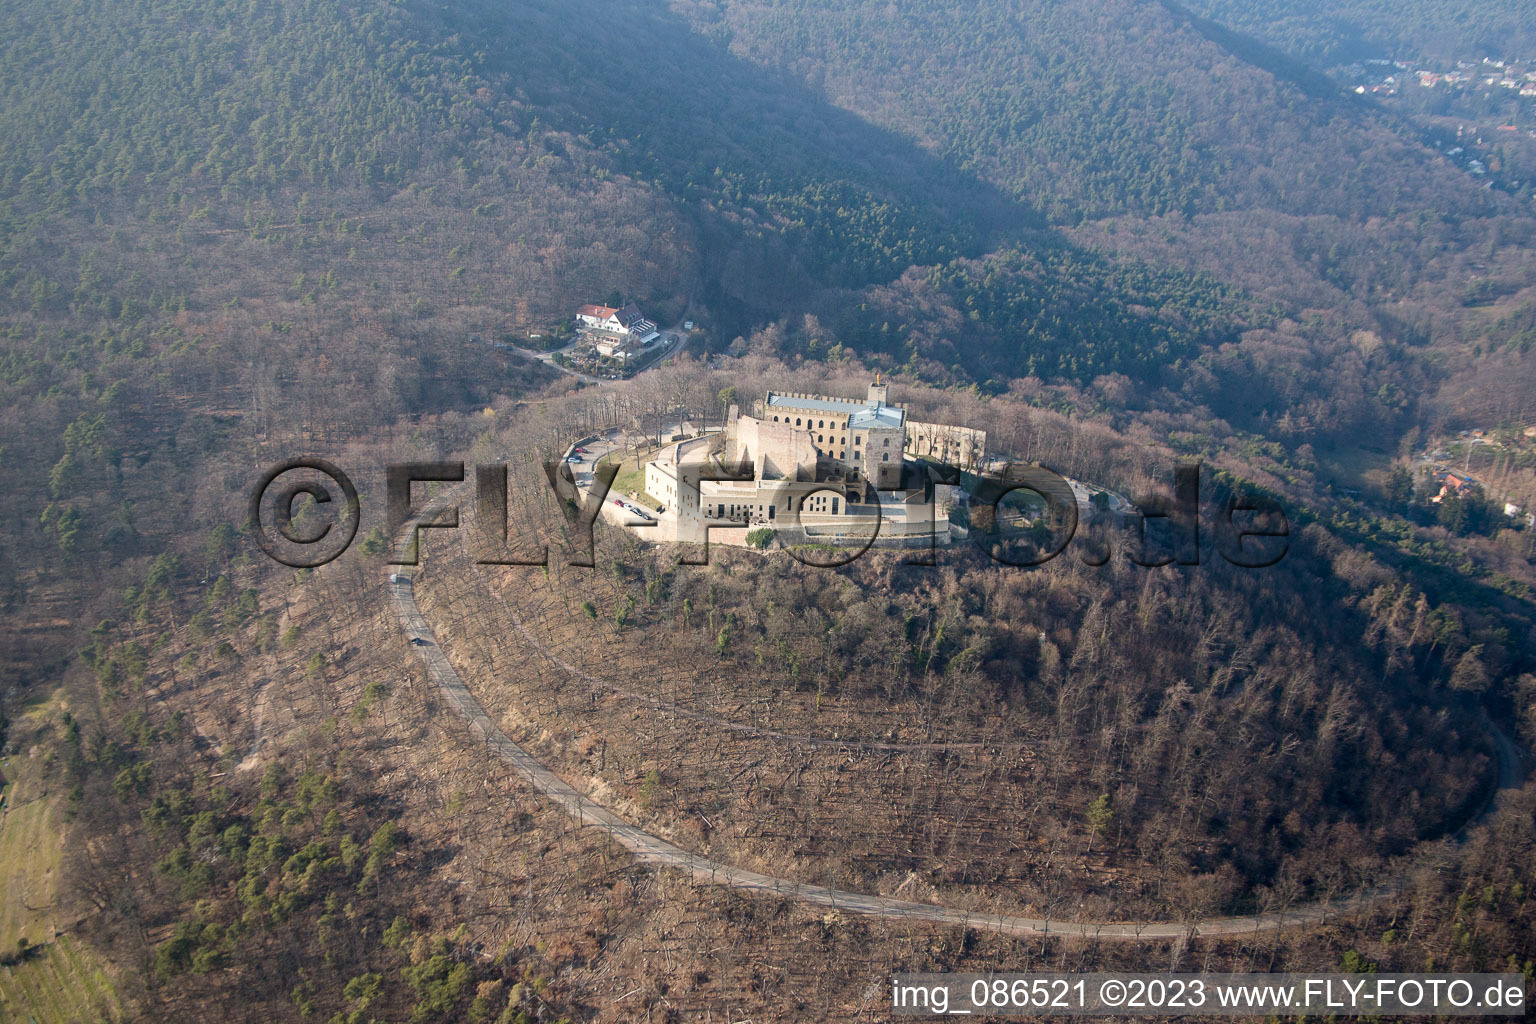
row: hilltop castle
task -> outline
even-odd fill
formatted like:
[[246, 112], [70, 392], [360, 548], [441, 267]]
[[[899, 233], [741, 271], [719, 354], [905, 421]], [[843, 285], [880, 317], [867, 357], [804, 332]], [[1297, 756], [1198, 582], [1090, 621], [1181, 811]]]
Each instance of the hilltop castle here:
[[910, 422], [904, 408], [888, 403], [888, 386], [876, 380], [863, 401], [820, 395], [769, 391], [748, 416], [731, 407], [725, 431], [674, 443], [662, 449], [645, 467], [645, 491], [663, 508], [660, 531], [646, 531], [657, 540], [702, 541], [707, 528], [713, 538], [729, 541], [731, 528], [767, 527], [804, 532], [805, 537], [834, 542], [867, 538], [876, 533], [885, 540], [933, 536], [936, 526], [934, 489], [919, 459], [976, 471], [985, 460], [986, 433], [961, 427]]

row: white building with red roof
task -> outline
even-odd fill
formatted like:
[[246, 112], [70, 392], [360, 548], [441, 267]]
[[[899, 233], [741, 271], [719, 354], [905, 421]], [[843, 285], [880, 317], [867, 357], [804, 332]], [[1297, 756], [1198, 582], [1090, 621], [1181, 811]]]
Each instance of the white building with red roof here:
[[630, 336], [641, 337], [656, 330], [656, 325], [644, 317], [633, 302], [621, 308], [590, 304], [581, 306], [577, 312], [577, 323], [585, 329], [608, 332], [612, 335], [626, 337]]

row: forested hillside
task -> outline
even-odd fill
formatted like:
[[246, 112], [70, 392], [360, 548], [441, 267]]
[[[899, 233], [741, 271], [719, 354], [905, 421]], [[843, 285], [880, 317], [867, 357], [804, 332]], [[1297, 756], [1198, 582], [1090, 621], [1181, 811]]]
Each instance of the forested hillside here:
[[[473, 408], [548, 375], [488, 343], [551, 325], [580, 301], [620, 292], [666, 319], [692, 303], [717, 352], [759, 343], [785, 359], [856, 360], [918, 381], [1038, 395], [1079, 408], [1145, 409], [1194, 433], [1265, 435], [1287, 446], [1395, 445], [1402, 432], [1443, 412], [1459, 415], [1534, 377], [1522, 323], [1536, 287], [1536, 225], [1523, 198], [1490, 192], [1370, 108], [1277, 65], [1249, 63], [1252, 48], [1162, 5], [877, 4], [482, 4], [144, 2], [20, 2], [0, 13], [0, 283], [7, 343], [0, 365], [9, 461], [51, 468], [8, 492], [16, 533], [0, 562], [141, 557], [156, 551], [152, 480], [196, 471], [195, 453], [349, 438], [423, 412]], [[570, 24], [598, 25], [622, 46], [568, 45]]]
[[1536, 48], [1536, 27], [1529, 6], [1516, 0], [1346, 0], [1340, 3], [1319, 4], [1306, 0], [1275, 0], [1261, 3], [1250, 0], [1189, 0], [1183, 6], [1273, 44], [1302, 59], [1326, 67], [1362, 59], [1400, 57], [1430, 57], [1445, 60], [1518, 57], [1528, 55]]
[[[1049, 280], [1020, 287], [1018, 274], [974, 281], [977, 264], [964, 261], [858, 298], [858, 317], [846, 301], [819, 310], [896, 364], [927, 379], [1025, 374], [1089, 385], [1100, 375], [1130, 374], [1168, 389], [1162, 402], [1199, 422], [1216, 418], [1290, 443], [1390, 445], [1416, 419], [1462, 404], [1467, 386], [1455, 380], [1439, 405], [1416, 400], [1447, 383], [1446, 367], [1493, 362], [1500, 377], [1535, 380], [1528, 358], [1477, 344], [1484, 316], [1463, 303], [1478, 288], [1489, 288], [1499, 316], [1514, 313], [1536, 283], [1529, 192], [1513, 198], [1488, 189], [1425, 143], [1421, 132], [1280, 53], [1171, 6], [1148, 4], [1006, 3], [951, 7], [936, 2], [890, 5], [793, 0], [779, 4], [682, 4], [693, 24], [745, 58], [805, 83], [829, 99], [932, 150], [1064, 226], [1068, 239], [1118, 266], [1111, 276], [1149, 282], [1137, 263], [1183, 271], [1182, 300], [1165, 305], [1143, 291], [1106, 289], [1133, 310], [1158, 309], [1169, 319], [1090, 331], [1098, 344], [1152, 358], [1106, 358], [1066, 331], [1042, 338], [1030, 309], [1050, 308], [1061, 296]], [[1244, 309], [1213, 321], [1201, 312], [1224, 305], [1220, 288], [1190, 291], [1202, 274], [1244, 297]], [[1082, 255], [1071, 254], [1069, 279], [1084, 280]], [[1049, 246], [1027, 241], [1022, 247], [1049, 263]], [[1084, 323], [1099, 319], [1091, 306], [1072, 311]], [[1365, 353], [1355, 341], [1363, 331], [1378, 340]], [[1006, 256], [980, 265], [1007, 267]]]
[[[1327, 740], [1350, 705], [1291, 685], [1283, 668], [1364, 634], [1371, 653], [1329, 669], [1379, 672], [1380, 713], [1314, 761], [1298, 754], [1288, 795], [1330, 803], [1316, 821], [1382, 832], [1380, 849], [1404, 849], [1475, 812], [1495, 767], [1477, 703], [1536, 721], [1536, 678], [1528, 674], [1532, 562], [1486, 502], [1448, 527], [1409, 514], [1426, 508], [1411, 474], [1379, 501], [1374, 492], [1336, 501], [1327, 460], [1407, 455], [1423, 432], [1498, 419], [1513, 435], [1536, 392], [1536, 220], [1530, 184], [1489, 190], [1401, 117], [1343, 92], [1308, 65], [1373, 47], [1524, 46], [1519, 7], [1359, 2], [1315, 19], [1307, 6], [1090, 0], [16, 0], [0, 8], [0, 605], [15, 624], [0, 668], [0, 742], [47, 791], [69, 840], [63, 870], [81, 932], [110, 952], [124, 999], [156, 1019], [588, 1020], [671, 1005], [758, 1015], [779, 994], [758, 964], [719, 957], [744, 927], [803, 979], [829, 959], [879, 962], [889, 948], [833, 916], [799, 918], [786, 932], [780, 910], [668, 890], [542, 804], [506, 809], [505, 793], [412, 668], [403, 668], [395, 613], [377, 588], [382, 533], [327, 572], [294, 574], [260, 560], [244, 535], [247, 489], [261, 469], [285, 458], [319, 453], [352, 467], [480, 455], [555, 455], [583, 430], [680, 410], [716, 415], [749, 389], [893, 376], [917, 404], [986, 426], [1008, 454], [1083, 461], [1096, 448], [1140, 452], [1087, 468], [1151, 487], [1177, 454], [1204, 459], [1294, 500], [1309, 560], [1255, 607], [1305, 619], [1311, 570], [1348, 614], [1334, 632], [1298, 624], [1214, 723], [1222, 770], [1244, 763], [1234, 729], [1270, 720], [1273, 700]], [[1207, 583], [1197, 610], [1158, 588], [1094, 603], [1098, 585], [1144, 579], [1134, 571], [1100, 578], [1074, 568], [1072, 587], [1011, 603], [1003, 587], [916, 586], [851, 608], [890, 636], [925, 700], [951, 688], [950, 670], [988, 699], [1089, 731], [1101, 726], [1064, 681], [1099, 671], [1049, 645], [1115, 629], [1156, 631], [1164, 651], [1199, 647], [1188, 668], [1194, 687], [1234, 677], [1197, 613], [1246, 592], [1229, 581]], [[865, 657], [833, 632], [778, 646], [772, 600], [790, 600], [791, 583], [742, 571], [731, 587], [624, 566], [614, 557], [614, 640], [681, 622], [701, 657], [747, 676], [776, 657], [800, 693], [812, 666]], [[568, 319], [577, 303], [633, 299], [660, 324], [696, 320], [685, 358], [624, 388], [582, 386], [512, 349]], [[1467, 885], [1492, 896], [1461, 906], [1455, 870], [1418, 895], [1436, 953], [1480, 966], [1528, 948], [1529, 905], [1490, 855], [1467, 870]], [[1245, 784], [1174, 826], [1189, 855], [1158, 869], [1198, 869], [1208, 852], [1185, 833], [1229, 815], [1232, 843], [1272, 842], [1243, 884], [1268, 884], [1306, 846], [1306, 822]], [[1160, 800], [1126, 789], [1118, 812], [1150, 859], [1168, 817]], [[1129, 731], [1142, 729], [1172, 683], [1150, 670], [1116, 692]], [[1111, 793], [1109, 762], [1163, 755], [1125, 740], [1073, 785], [1071, 807]], [[913, 963], [976, 963], [999, 950], [960, 936], [953, 954], [908, 935]], [[658, 977], [655, 943], [687, 933], [701, 964]], [[603, 768], [637, 797], [655, 749]], [[1415, 812], [1393, 826], [1371, 796], [1418, 793]], [[1041, 657], [1047, 669], [1017, 675], [987, 650]], [[1109, 689], [1123, 674], [1106, 641], [1092, 652]], [[470, 931], [514, 921], [503, 948], [483, 948]], [[1008, 608], [1017, 636], [994, 643], [985, 617]], [[1417, 777], [1448, 764], [1459, 785], [1416, 789]], [[1393, 760], [1380, 778], [1347, 775], [1360, 761]], [[1086, 855], [1102, 837], [1062, 820]], [[1469, 939], [1462, 920], [1484, 921], [1499, 941]], [[1444, 747], [1414, 751], [1419, 726]], [[376, 514], [381, 471], [363, 480]]]
[[[1420, 391], [1415, 346], [1433, 312], [1476, 271], [1474, 246], [1515, 268], [1531, 230], [1526, 216], [1352, 101], [1252, 66], [1176, 12], [1139, 4], [1097, 12], [1066, 5], [905, 6], [892, 18], [881, 5], [631, 6], [330, 4], [188, 4], [171, 18], [163, 6], [72, 4], [44, 19], [10, 9], [0, 180], [6, 184], [0, 276], [18, 313], [17, 345], [53, 349], [33, 335], [60, 320], [162, 359], [172, 337], [200, 339], [197, 356], [233, 350], [251, 391], [290, 396], [278, 352], [304, 353], [296, 335], [328, 336], [327, 365], [304, 381], [378, 379], [403, 412], [446, 379], [495, 379], [484, 352], [464, 349], [468, 333], [536, 329], [581, 300], [618, 290], [670, 313], [690, 295], [711, 307], [722, 344], [772, 317], [815, 312], [849, 350], [928, 380], [1005, 384], [1020, 375], [1083, 385], [1117, 372], [1180, 388], [1176, 369], [1245, 333], [1321, 314], [1326, 323], [1286, 346], [1333, 359], [1358, 329], [1376, 330], [1387, 346], [1367, 398], [1336, 395], [1340, 434], [1405, 413], [1389, 396]], [[1190, 406], [1242, 420], [1232, 398], [1254, 382], [1225, 361]], [[572, 19], [626, 40], [599, 58], [560, 39]], [[15, 377], [31, 388], [43, 356]], [[1075, 226], [1071, 237], [1042, 229], [1048, 220]], [[69, 49], [84, 59], [36, 62]], [[1320, 439], [1317, 417], [1296, 438]], [[119, 38], [145, 59], [122, 60]], [[1477, 226], [1499, 216], [1498, 238]]]
[[[537, 374], [469, 337], [510, 337], [566, 316], [574, 303], [619, 290], [660, 314], [680, 312], [690, 292], [709, 304], [725, 338], [766, 318], [899, 277], [908, 268], [979, 257], [1010, 240], [1064, 254], [1040, 260], [1031, 284], [1033, 356], [1005, 350], [977, 364], [999, 379], [1031, 368], [1045, 376], [1165, 365], [1164, 354], [1188, 354], [1201, 338], [1132, 293], [1088, 297], [1077, 270], [1103, 261], [1074, 255], [1064, 239], [1024, 237], [1037, 214], [918, 144], [828, 103], [813, 90], [730, 54], [660, 7], [594, 6], [583, 15], [629, 41], [602, 61], [561, 42], [572, 12], [562, 5], [424, 7], [381, 3], [20, 4], [2, 13], [6, 104], [0, 122], [0, 285], [6, 298], [5, 395], [12, 457], [59, 469], [12, 492], [24, 547], [41, 540], [62, 557], [143, 552], [135, 476], [190, 469], [192, 444], [238, 447], [357, 434], [403, 414], [476, 404]], [[1124, 332], [1123, 341], [1088, 340], [1076, 323], [1079, 310]], [[851, 342], [884, 352], [878, 323], [846, 323]], [[1113, 288], [1119, 271], [1094, 271]]]
[[749, 4], [698, 5], [693, 17], [748, 58], [816, 83], [833, 101], [927, 144], [1058, 221], [1068, 223], [1120, 213], [1193, 215], [1243, 209], [1369, 217], [1432, 202], [1448, 213], [1470, 216], [1489, 208], [1477, 192], [1429, 154], [1398, 138], [1342, 97], [1319, 96], [1284, 78], [1264, 72], [1207, 38], [1184, 18], [1156, 4], [1018, 3], [954, 6], [931, 0], [902, 5], [894, 15], [886, 4], [797, 0], [769, 5]]

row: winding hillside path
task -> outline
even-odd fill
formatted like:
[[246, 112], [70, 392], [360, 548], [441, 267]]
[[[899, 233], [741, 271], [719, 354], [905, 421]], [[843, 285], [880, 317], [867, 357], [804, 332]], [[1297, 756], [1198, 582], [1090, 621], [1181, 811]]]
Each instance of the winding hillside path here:
[[[1155, 921], [1105, 922], [1064, 921], [982, 913], [800, 883], [739, 868], [688, 851], [639, 828], [581, 794], [510, 739], [488, 715], [448, 659], [416, 603], [412, 575], [386, 575], [402, 628], [424, 661], [432, 681], [491, 752], [524, 775], [534, 790], [551, 800], [585, 827], [601, 831], [632, 853], [641, 863], [678, 870], [696, 882], [782, 898], [865, 916], [958, 926], [1012, 936], [1064, 936], [1123, 941], [1159, 941], [1189, 936], [1240, 936], [1315, 924], [1364, 907], [1401, 889], [1401, 882], [1366, 891], [1344, 900], [1307, 904], [1288, 911], [1183, 922]], [[1499, 785], [1502, 789], [1521, 782], [1517, 748], [1494, 728], [1494, 745], [1500, 762]], [[1480, 817], [1490, 814], [1497, 803], [1496, 794]]]

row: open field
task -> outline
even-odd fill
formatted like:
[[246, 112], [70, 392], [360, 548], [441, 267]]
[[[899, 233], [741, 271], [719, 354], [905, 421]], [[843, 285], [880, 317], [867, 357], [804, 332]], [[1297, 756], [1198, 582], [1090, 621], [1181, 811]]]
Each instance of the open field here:
[[49, 941], [54, 923], [52, 907], [60, 855], [58, 838], [53, 828], [50, 798], [39, 793], [28, 778], [8, 789], [6, 810], [0, 818], [0, 872], [6, 880], [4, 897], [0, 901], [0, 949], [12, 950], [22, 936], [34, 944]]
[[[11, 954], [23, 937], [34, 950], [20, 963], [0, 968], [0, 1017], [7, 1021], [36, 1021], [40, 1024], [123, 1019], [112, 984], [99, 961], [86, 945], [58, 932], [60, 925], [56, 904], [63, 839], [59, 833], [59, 795], [49, 790], [42, 756], [30, 756], [33, 744], [23, 743], [20, 752], [0, 765], [12, 785], [7, 788], [4, 813], [0, 813], [0, 877], [5, 881], [0, 897], [0, 950]], [[58, 707], [50, 698], [29, 702], [17, 729], [45, 731], [47, 715]]]
[[73, 1022], [121, 1021], [123, 1013], [109, 977], [89, 949], [66, 936], [61, 937], [19, 965], [0, 968], [0, 1011], [7, 1021], [35, 1021], [39, 1024], [69, 1024]]
[[[49, 790], [43, 755], [32, 756], [35, 746], [26, 740], [16, 745], [18, 753], [0, 762], [0, 771], [11, 784], [5, 789], [5, 808], [0, 814], [0, 876], [6, 880], [0, 900], [0, 950], [12, 951], [21, 937], [36, 945], [51, 940], [57, 923], [53, 912], [62, 845], [55, 828], [55, 806], [58, 796]], [[31, 701], [14, 727], [18, 733], [46, 729], [45, 718], [55, 706], [51, 701]]]

